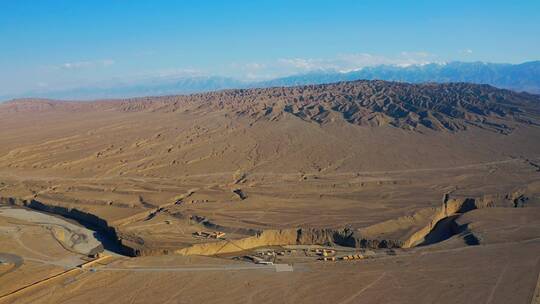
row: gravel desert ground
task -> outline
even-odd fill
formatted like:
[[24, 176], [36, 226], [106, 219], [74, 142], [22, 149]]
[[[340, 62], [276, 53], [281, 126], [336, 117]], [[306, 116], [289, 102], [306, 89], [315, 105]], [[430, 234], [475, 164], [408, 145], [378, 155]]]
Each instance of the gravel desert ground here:
[[540, 269], [540, 96], [463, 83], [413, 85], [380, 81], [358, 81], [314, 86], [223, 91], [190, 95], [95, 101], [85, 103], [48, 100], [17, 100], [0, 104], [0, 108], [0, 303], [472, 303], [538, 303], [538, 276]]

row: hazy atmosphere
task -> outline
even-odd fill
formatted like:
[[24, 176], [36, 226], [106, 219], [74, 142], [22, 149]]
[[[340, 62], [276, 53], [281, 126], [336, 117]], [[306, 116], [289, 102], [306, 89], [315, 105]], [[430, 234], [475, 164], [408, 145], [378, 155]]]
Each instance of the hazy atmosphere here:
[[370, 1], [271, 0], [266, 1], [0, 0], [0, 304], [238, 304], [280, 303], [317, 304], [540, 304], [540, 1]]
[[404, 66], [457, 61], [473, 62], [516, 63], [537, 60], [540, 53], [540, 28], [536, 25], [540, 15], [540, 4], [536, 1], [412, 1], [327, 1], [158, 1], [24, 1], [0, 2], [0, 98], [54, 96], [54, 92], [93, 87], [106, 88], [130, 85], [149, 85], [181, 78], [214, 76], [231, 77], [242, 82], [262, 81], [284, 76], [320, 71], [350, 72], [367, 66], [384, 65]]

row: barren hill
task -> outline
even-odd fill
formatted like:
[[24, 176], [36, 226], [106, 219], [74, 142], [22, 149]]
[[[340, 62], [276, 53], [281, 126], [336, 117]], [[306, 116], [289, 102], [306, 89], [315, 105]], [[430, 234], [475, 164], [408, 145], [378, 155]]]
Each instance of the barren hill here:
[[331, 84], [283, 88], [232, 90], [183, 96], [150, 97], [121, 100], [104, 100], [84, 103], [46, 100], [17, 100], [0, 105], [1, 146], [0, 167], [72, 176], [119, 175], [170, 176], [240, 171], [247, 172], [307, 173], [312, 172], [355, 172], [359, 171], [453, 166], [514, 157], [533, 155], [538, 152], [540, 96], [497, 89], [489, 86], [459, 83], [451, 84], [412, 84], [378, 81], [357, 81]]
[[497, 89], [488, 85], [479, 85], [463, 83], [435, 84], [413, 84], [379, 81], [355, 81], [323, 85], [316, 85], [282, 88], [231, 90], [185, 96], [174, 96], [120, 100], [98, 101], [90, 103], [65, 102], [41, 99], [31, 100], [15, 100], [7, 103], [2, 107], [2, 111], [49, 111], [57, 109], [66, 111], [101, 110], [140, 111], [144, 110], [161, 111], [175, 111], [191, 104], [198, 104], [199, 108], [228, 109], [239, 116], [247, 115], [252, 118], [269, 118], [274, 119], [286, 112], [308, 121], [323, 123], [340, 118], [352, 124], [374, 126], [389, 125], [406, 129], [415, 129], [424, 127], [436, 130], [465, 130], [469, 125], [503, 131], [512, 130], [503, 121], [534, 124], [538, 125], [537, 119], [539, 110], [540, 96]]

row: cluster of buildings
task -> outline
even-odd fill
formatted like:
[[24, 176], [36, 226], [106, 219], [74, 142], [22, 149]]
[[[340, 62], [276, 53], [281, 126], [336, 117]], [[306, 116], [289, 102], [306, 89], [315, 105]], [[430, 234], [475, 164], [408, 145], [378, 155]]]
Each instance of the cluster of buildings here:
[[[296, 257], [310, 257], [322, 261], [346, 261], [361, 260], [371, 256], [370, 254], [366, 255], [359, 253], [344, 255], [340, 255], [335, 249], [321, 248], [306, 248], [301, 251], [301, 255]], [[264, 249], [256, 252], [255, 254], [242, 256], [241, 258], [245, 260], [250, 261], [256, 264], [260, 264], [271, 265], [275, 263], [278, 256], [287, 256], [296, 255], [297, 251], [296, 249], [280, 250]]]
[[346, 261], [351, 260], [356, 260], [365, 259], [364, 255], [361, 254], [349, 255], [338, 257], [336, 255], [336, 251], [331, 249], [315, 249], [315, 253], [319, 256], [320, 256], [319, 260], [326, 261], [331, 261], [342, 260]]
[[225, 233], [223, 232], [215, 231], [215, 232], [198, 231], [193, 233], [193, 235], [196, 237], [206, 238], [221, 239], [225, 236]]

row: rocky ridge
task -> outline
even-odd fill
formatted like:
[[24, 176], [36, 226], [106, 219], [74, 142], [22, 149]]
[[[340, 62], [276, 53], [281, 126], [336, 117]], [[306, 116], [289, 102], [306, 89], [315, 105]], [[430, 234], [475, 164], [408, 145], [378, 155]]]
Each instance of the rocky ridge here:
[[225, 111], [224, 115], [233, 115], [239, 118], [248, 118], [254, 123], [260, 120], [279, 121], [284, 115], [290, 115], [308, 122], [324, 124], [340, 121], [356, 125], [369, 127], [386, 126], [415, 131], [431, 130], [456, 132], [475, 127], [506, 134], [510, 132], [521, 124], [540, 126], [540, 96], [526, 93], [520, 93], [495, 88], [491, 86], [462, 83], [437, 84], [433, 83], [415, 84], [381, 81], [354, 81], [329, 84], [255, 89], [229, 90], [188, 95], [137, 98], [118, 100], [102, 100], [90, 102], [75, 102], [44, 100], [16, 100], [0, 105], [0, 112], [46, 111], [94, 111], [101, 110], [131, 112], [150, 111], [164, 112], [189, 111]]

